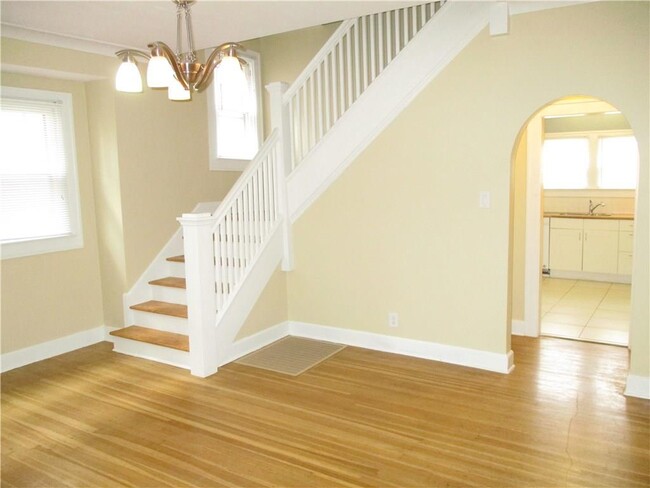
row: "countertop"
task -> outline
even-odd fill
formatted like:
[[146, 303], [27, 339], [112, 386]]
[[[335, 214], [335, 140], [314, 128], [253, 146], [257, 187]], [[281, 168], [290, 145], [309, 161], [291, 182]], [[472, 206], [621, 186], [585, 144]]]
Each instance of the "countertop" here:
[[588, 214], [574, 213], [569, 213], [545, 212], [543, 217], [562, 218], [570, 218], [593, 219], [618, 220], [634, 220], [634, 214], [599, 214], [597, 213], [592, 215]]

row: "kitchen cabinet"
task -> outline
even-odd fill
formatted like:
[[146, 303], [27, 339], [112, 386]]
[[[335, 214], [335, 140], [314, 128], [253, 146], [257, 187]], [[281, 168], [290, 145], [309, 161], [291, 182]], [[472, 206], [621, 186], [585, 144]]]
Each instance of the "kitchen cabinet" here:
[[632, 271], [632, 256], [634, 233], [633, 231], [634, 227], [634, 221], [621, 221], [620, 226], [618, 246], [618, 274], [631, 275]]
[[619, 220], [584, 220], [583, 244], [582, 259], [582, 270], [587, 272], [616, 274], [618, 271], [618, 260]]
[[583, 224], [582, 219], [558, 219], [552, 218], [550, 225], [550, 237], [549, 262], [551, 270], [582, 271], [583, 237]]
[[578, 272], [617, 275], [631, 275], [632, 260], [633, 221], [612, 219], [576, 218], [551, 218], [550, 225], [549, 263], [552, 272]]

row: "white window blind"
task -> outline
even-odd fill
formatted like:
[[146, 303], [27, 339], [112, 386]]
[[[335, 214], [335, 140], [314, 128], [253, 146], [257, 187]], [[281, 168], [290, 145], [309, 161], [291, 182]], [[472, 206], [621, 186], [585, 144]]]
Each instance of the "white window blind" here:
[[[12, 257], [81, 246], [71, 116], [71, 95], [37, 90], [3, 88], [0, 107], [0, 241], [3, 246], [3, 257]], [[35, 249], [16, 249], [16, 245], [39, 240], [44, 241]]]

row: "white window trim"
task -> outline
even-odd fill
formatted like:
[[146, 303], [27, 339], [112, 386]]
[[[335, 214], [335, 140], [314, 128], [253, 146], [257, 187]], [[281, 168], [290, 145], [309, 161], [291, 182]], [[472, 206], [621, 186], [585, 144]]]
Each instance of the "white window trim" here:
[[69, 165], [67, 173], [69, 193], [71, 235], [11, 242], [0, 244], [0, 255], [2, 260], [83, 248], [83, 234], [78, 183], [76, 150], [74, 124], [72, 95], [69, 93], [1, 86], [1, 96], [58, 102], [62, 103], [64, 135], [64, 145], [69, 158]]
[[[214, 98], [214, 89], [208, 88], [208, 120], [210, 163], [208, 169], [218, 171], [243, 171], [251, 160], [249, 159], [226, 159], [217, 157], [217, 129], [216, 104]], [[256, 89], [257, 107], [257, 124], [258, 140], [261, 147], [263, 140], [263, 129], [262, 96], [260, 57], [259, 53], [249, 50], [242, 52], [238, 52], [238, 55], [246, 61], [253, 64], [254, 68]]]

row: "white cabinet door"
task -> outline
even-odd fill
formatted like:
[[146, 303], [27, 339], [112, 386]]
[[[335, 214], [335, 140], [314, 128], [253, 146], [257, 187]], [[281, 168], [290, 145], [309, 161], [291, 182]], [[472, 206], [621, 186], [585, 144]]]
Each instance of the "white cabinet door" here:
[[551, 270], [582, 271], [582, 229], [552, 228], [550, 236], [550, 254], [549, 258]]
[[632, 269], [633, 257], [631, 252], [620, 252], [618, 258], [618, 274], [623, 275], [632, 275]]
[[618, 270], [618, 231], [610, 230], [584, 230], [583, 260], [583, 271], [599, 273], [609, 273], [616, 274]]

